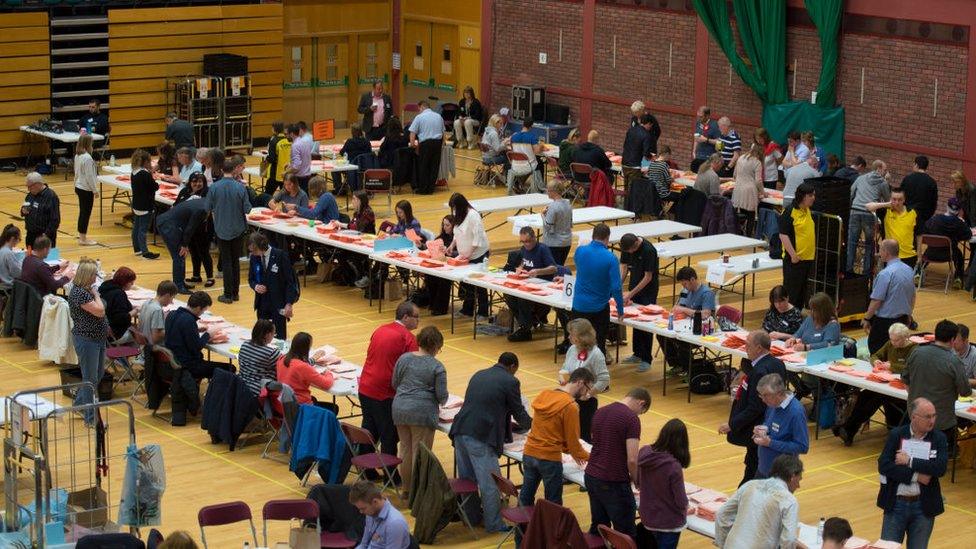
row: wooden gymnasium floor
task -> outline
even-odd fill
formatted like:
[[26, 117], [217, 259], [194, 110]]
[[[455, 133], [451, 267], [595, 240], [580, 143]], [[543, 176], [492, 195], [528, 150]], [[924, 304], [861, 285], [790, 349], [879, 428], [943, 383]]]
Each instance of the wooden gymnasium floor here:
[[[260, 459], [260, 443], [230, 453], [224, 445], [212, 445], [196, 419], [184, 428], [174, 428], [136, 406], [137, 441], [141, 444], [155, 442], [162, 446], [168, 473], [161, 530], [187, 529], [197, 538], [196, 512], [203, 505], [241, 499], [248, 503], [258, 518], [263, 503], [269, 499], [303, 497], [305, 492], [284, 464]], [[874, 426], [849, 449], [829, 434], [812, 443], [810, 453], [803, 457], [806, 469], [799, 496], [801, 520], [813, 524], [822, 516], [838, 515], [850, 519], [856, 534], [872, 541], [880, 536], [881, 512], [875, 506], [878, 478], [875, 461], [883, 443], [884, 429]], [[708, 397], [698, 396], [688, 405], [684, 390], [673, 390], [662, 398], [660, 359], [649, 374], [637, 374], [632, 365], [611, 367], [612, 390], [599, 398], [602, 405], [622, 396], [633, 386], [646, 386], [654, 396], [651, 411], [642, 417], [642, 445], [652, 442], [660, 426], [671, 417], [681, 417], [689, 426], [693, 456], [686, 480], [731, 493], [741, 477], [743, 450], [728, 444], [715, 430], [727, 417], [730, 399], [724, 394]], [[368, 305], [359, 289], [313, 284], [304, 289], [288, 332], [310, 331], [316, 344], [333, 344], [345, 359], [362, 363], [372, 329], [392, 319], [393, 305], [386, 306], [382, 315]], [[421, 318], [422, 325], [436, 325], [445, 332], [446, 346], [439, 357], [448, 369], [450, 392], [463, 395], [472, 372], [491, 365], [501, 351], [517, 351], [522, 365], [519, 374], [524, 395], [531, 399], [542, 389], [553, 386], [558, 365], [552, 362], [551, 337], [512, 346], [502, 337], [480, 337], [473, 343], [469, 324], [459, 323], [456, 334], [449, 334], [449, 317]], [[154, 248], [164, 256], [156, 262], [132, 257], [128, 230], [116, 225], [122, 212], [106, 213], [104, 226], [95, 214], [89, 236], [99, 241], [99, 247], [81, 249], [74, 240], [77, 202], [72, 183], [60, 173], [46, 178], [62, 199], [61, 256], [76, 260], [84, 255], [100, 258], [106, 271], [125, 265], [136, 269], [139, 285], [152, 289], [171, 272], [167, 252], [162, 246]], [[947, 512], [936, 520], [933, 547], [971, 546], [976, 533], [976, 472], [960, 469], [956, 484], [943, 483]], [[57, 367], [37, 360], [37, 353], [12, 339], [0, 341], [0, 376], [3, 394], [58, 383]], [[474, 151], [458, 151], [458, 175], [449, 188], [426, 197], [407, 195], [424, 227], [436, 227], [446, 210], [444, 204], [453, 190], [473, 198], [500, 196], [504, 189], [484, 190], [471, 185], [477, 157]], [[957, 290], [946, 297], [940, 292], [922, 292], [915, 316], [926, 329], [945, 316], [976, 327], [976, 309], [966, 294]], [[22, 174], [0, 174], [0, 223], [5, 224], [17, 214], [24, 190]], [[501, 539], [494, 536], [475, 540], [461, 523], [453, 523], [437, 537], [437, 545], [473, 548], [493, 547]], [[749, 300], [747, 326], [756, 327], [766, 306], [766, 292], [781, 279], [778, 272], [759, 277], [755, 296]], [[254, 321], [247, 288], [240, 302], [230, 306], [215, 301], [213, 311], [247, 327]], [[518, 244], [508, 224], [490, 233], [494, 265]], [[245, 531], [237, 526], [210, 529], [211, 547], [240, 547]], [[587, 496], [571, 484], [564, 489], [565, 503], [574, 509], [585, 528], [589, 522]], [[449, 471], [453, 454], [448, 437], [439, 433], [435, 438], [435, 450]], [[682, 537], [682, 547], [709, 547], [712, 541], [688, 531]], [[271, 540], [287, 540], [287, 525], [280, 523], [271, 527]], [[671, 304], [671, 284], [661, 284], [660, 304]], [[720, 296], [720, 300], [738, 306], [738, 296]], [[861, 329], [849, 326], [848, 334], [861, 338]], [[221, 281], [210, 292], [216, 299]], [[507, 213], [490, 216], [497, 223]], [[378, 217], [386, 205], [377, 205]]]

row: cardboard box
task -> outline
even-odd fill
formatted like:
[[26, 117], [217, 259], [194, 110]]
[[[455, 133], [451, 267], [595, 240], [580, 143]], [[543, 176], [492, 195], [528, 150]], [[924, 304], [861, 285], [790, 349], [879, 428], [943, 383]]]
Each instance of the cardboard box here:
[[86, 528], [95, 529], [104, 527], [108, 521], [108, 509], [107, 494], [100, 487], [89, 488], [69, 493], [68, 497], [69, 513], [75, 523]]

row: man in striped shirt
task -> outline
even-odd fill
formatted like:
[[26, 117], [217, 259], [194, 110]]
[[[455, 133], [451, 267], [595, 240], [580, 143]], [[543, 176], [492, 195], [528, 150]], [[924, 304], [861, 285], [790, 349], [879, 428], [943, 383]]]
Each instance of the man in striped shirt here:
[[669, 146], [663, 145], [660, 150], [655, 159], [650, 162], [647, 169], [646, 176], [653, 185], [659, 201], [668, 201], [677, 198], [672, 196], [671, 185], [673, 179], [671, 175], [669, 161], [671, 157], [671, 150]]
[[735, 165], [740, 155], [742, 147], [740, 137], [736, 130], [731, 127], [731, 122], [729, 118], [724, 116], [719, 119], [718, 124], [720, 133], [721, 151], [723, 166], [718, 172], [720, 177], [732, 177]]
[[300, 128], [298, 124], [293, 124], [288, 127], [287, 133], [289, 139], [292, 143], [289, 165], [289, 169], [295, 173], [300, 188], [307, 193], [308, 191], [308, 184], [312, 174], [311, 167], [311, 158], [313, 141], [302, 136]]

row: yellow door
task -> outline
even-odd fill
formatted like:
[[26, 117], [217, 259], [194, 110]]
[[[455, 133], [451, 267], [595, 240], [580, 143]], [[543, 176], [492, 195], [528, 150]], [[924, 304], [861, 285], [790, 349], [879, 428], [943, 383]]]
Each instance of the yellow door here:
[[404, 20], [401, 49], [402, 53], [401, 63], [404, 82], [402, 103], [414, 103], [431, 95], [431, 86], [433, 81], [432, 68], [431, 33], [432, 25], [426, 22], [410, 20]]
[[334, 119], [337, 127], [346, 127], [349, 121], [349, 115], [347, 111], [349, 66], [348, 55], [348, 37], [321, 37], [316, 39], [317, 43], [316, 76], [314, 120]]
[[312, 61], [314, 49], [313, 38], [300, 38], [283, 40], [284, 53], [283, 57], [283, 100], [282, 119], [288, 123], [304, 120], [310, 124], [314, 108], [314, 92], [313, 83], [315, 76], [315, 68]]
[[[357, 81], [350, 86], [356, 97], [350, 97], [350, 107], [354, 110], [358, 105], [359, 97], [364, 93], [370, 91], [374, 82], [378, 80], [383, 81], [386, 94], [390, 92], [391, 87], [390, 76], [391, 68], [389, 40], [388, 35], [382, 34], [364, 34], [358, 36], [358, 53], [356, 70]], [[361, 115], [356, 114], [357, 121]], [[400, 113], [395, 113], [398, 117]]]
[[431, 33], [431, 72], [434, 88], [431, 95], [438, 97], [440, 103], [455, 103], [458, 99], [458, 75], [461, 58], [458, 41], [458, 26], [454, 24], [432, 24]]

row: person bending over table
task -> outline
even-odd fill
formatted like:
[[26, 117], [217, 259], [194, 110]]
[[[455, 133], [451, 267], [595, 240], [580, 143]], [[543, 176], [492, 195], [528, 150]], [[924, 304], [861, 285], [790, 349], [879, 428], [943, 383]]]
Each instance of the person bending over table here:
[[[570, 313], [571, 318], [584, 318], [589, 320], [596, 332], [597, 345], [606, 356], [606, 339], [610, 323], [610, 308], [609, 301], [611, 297], [615, 300], [618, 317], [623, 318], [624, 301], [620, 276], [620, 263], [615, 254], [609, 250], [610, 227], [603, 223], [594, 226], [590, 243], [585, 246], [578, 246], [574, 255], [574, 263], [577, 267], [576, 287], [572, 294], [572, 309]], [[564, 346], [560, 346], [560, 351], [569, 348], [568, 342], [564, 342]]]
[[243, 342], [238, 353], [239, 374], [252, 394], [257, 397], [263, 387], [263, 380], [277, 380], [277, 363], [280, 357], [280, 352], [278, 348], [272, 345], [275, 330], [272, 322], [265, 319], [258, 319], [253, 326], [251, 338]]
[[305, 332], [299, 332], [293, 338], [288, 352], [277, 360], [276, 366], [277, 380], [293, 389], [298, 404], [313, 404], [319, 407], [327, 409], [337, 414], [339, 408], [331, 402], [320, 402], [311, 395], [310, 387], [314, 387], [327, 391], [334, 385], [334, 378], [331, 372], [319, 373], [312, 365], [317, 357], [311, 356], [312, 336]]
[[715, 546], [727, 549], [763, 549], [778, 548], [807, 549], [798, 539], [799, 524], [798, 520], [799, 504], [793, 493], [800, 487], [804, 466], [798, 457], [791, 455], [781, 455], [774, 460], [767, 478], [753, 480], [741, 486], [718, 511], [715, 521]]
[[322, 176], [316, 175], [309, 180], [308, 185], [310, 196], [319, 196], [313, 208], [303, 207], [293, 204], [285, 204], [286, 211], [291, 212], [297, 212], [298, 216], [308, 219], [313, 219], [328, 223], [335, 220], [340, 220], [340, 216], [338, 206], [334, 195], [327, 190], [328, 186], [328, 181]]
[[786, 340], [786, 346], [797, 352], [823, 348], [840, 344], [841, 329], [832, 299], [826, 293], [820, 292], [810, 298], [809, 307], [810, 314], [804, 320], [797, 332], [790, 338]]
[[71, 281], [68, 277], [62, 276], [55, 279], [55, 274], [67, 265], [67, 261], [63, 260], [57, 265], [48, 265], [45, 261], [51, 249], [51, 242], [46, 236], [42, 235], [36, 238], [33, 249], [25, 257], [22, 263], [19, 279], [35, 288], [43, 296], [55, 292]]
[[[656, 304], [659, 285], [658, 257], [656, 249], [650, 241], [627, 232], [620, 240], [621, 254], [621, 280], [629, 271], [629, 290], [623, 295], [626, 307], [631, 304], [645, 305]], [[648, 372], [652, 358], [653, 336], [648, 332], [640, 330], [633, 330], [633, 354], [622, 362], [629, 363], [639, 363], [637, 372]]]
[[[449, 201], [449, 206], [455, 222], [454, 238], [446, 250], [450, 253], [456, 251], [459, 258], [468, 259], [471, 263], [478, 264], [483, 262], [490, 254], [488, 237], [483, 225], [480, 213], [472, 207], [464, 195], [454, 192]], [[466, 284], [461, 284], [460, 288], [463, 293], [463, 302], [461, 310], [457, 313], [461, 316], [471, 316], [477, 314], [478, 318], [488, 316], [489, 302], [487, 290], [482, 288], [474, 288]], [[477, 298], [477, 311], [475, 311], [475, 302]]]
[[398, 468], [404, 489], [403, 498], [412, 490], [412, 473], [415, 455], [420, 443], [431, 449], [439, 418], [439, 407], [447, 402], [448, 397], [447, 380], [445, 367], [435, 356], [441, 351], [444, 342], [442, 333], [434, 326], [426, 326], [417, 336], [418, 350], [402, 354], [396, 362], [391, 380], [391, 386], [396, 392], [392, 405], [392, 417], [400, 441], [399, 456], [402, 461]]
[[[556, 263], [548, 247], [544, 244], [539, 243], [536, 238], [535, 229], [527, 226], [520, 229], [519, 236], [521, 247], [515, 254], [518, 265], [506, 265], [506, 270], [513, 270], [517, 274], [525, 274], [532, 278], [539, 278], [550, 281], [556, 272]], [[524, 299], [506, 294], [503, 298], [515, 317], [516, 329], [506, 338], [511, 342], [531, 341], [532, 337], [532, 330], [538, 322], [538, 318], [548, 316], [549, 307]]]
[[[203, 262], [208, 275], [207, 287], [213, 286], [212, 271], [209, 247], [210, 243], [208, 227], [209, 223], [206, 199], [198, 197], [180, 202], [158, 217], [156, 224], [158, 233], [162, 238], [171, 256], [172, 266], [172, 279], [178, 288], [179, 293], [188, 295], [193, 285], [187, 282], [199, 281], [199, 262], [195, 263], [194, 277], [185, 280], [185, 258], [188, 252], [193, 259]], [[203, 184], [204, 180], [202, 174], [196, 174], [189, 188]]]
[[564, 266], [572, 244], [572, 206], [568, 199], [562, 197], [565, 190], [564, 182], [553, 180], [547, 184], [547, 196], [553, 201], [543, 209], [541, 214], [543, 223], [541, 242], [549, 247], [556, 264]]
[[180, 177], [180, 166], [177, 159], [177, 155], [175, 147], [169, 141], [164, 141], [156, 146], [156, 153], [158, 160], [154, 171], [159, 174], [160, 179], [169, 182], [179, 184], [183, 183]]
[[287, 205], [293, 205], [297, 207], [306, 208], [309, 206], [309, 199], [308, 194], [299, 187], [297, 179], [293, 172], [286, 172], [283, 177], [283, 188], [274, 194], [268, 204], [268, 208], [272, 210], [284, 210]]
[[770, 338], [784, 341], [792, 337], [799, 329], [804, 319], [800, 309], [791, 304], [785, 289], [783, 285], [775, 285], [769, 293], [770, 306], [763, 318], [762, 329], [769, 333]]
[[126, 292], [132, 288], [136, 279], [136, 274], [131, 268], [123, 266], [116, 270], [111, 278], [100, 285], [99, 290], [105, 309], [105, 316], [108, 322], [110, 330], [110, 341], [116, 344], [126, 343], [132, 340], [132, 336], [129, 332], [133, 318], [133, 309]]
[[[672, 314], [680, 313], [690, 318], [699, 313], [703, 319], [709, 318], [716, 310], [715, 294], [708, 285], [700, 282], [695, 269], [689, 266], [684, 266], [676, 274], [676, 279], [682, 288], [678, 302], [672, 309]], [[666, 363], [678, 371], [682, 371], [689, 366], [693, 348], [691, 344], [659, 335], [658, 340], [664, 352]]]
[[815, 200], [815, 189], [811, 184], [803, 183], [797, 187], [794, 199], [790, 206], [785, 209], [779, 218], [780, 239], [783, 247], [783, 284], [786, 289], [790, 301], [795, 307], [802, 308], [806, 303], [808, 278], [811, 276], [816, 252], [816, 241], [814, 223], [811, 208]]
[[[858, 394], [854, 406], [845, 423], [831, 428], [834, 436], [841, 438], [845, 446], [851, 446], [855, 436], [880, 407], [884, 407], [886, 425], [891, 428], [900, 424], [904, 414], [904, 401], [869, 390], [861, 390]], [[900, 374], [906, 370], [908, 356], [914, 351], [916, 344], [910, 341], [911, 330], [903, 323], [894, 323], [888, 329], [889, 340], [877, 351], [870, 356], [873, 367], [886, 362], [892, 374]]]
[[[443, 278], [431, 275], [424, 275], [425, 283], [429, 296], [429, 305], [431, 315], [436, 316], [448, 314], [449, 310], [452, 282]], [[442, 218], [440, 234], [434, 240], [439, 240], [444, 250], [450, 248], [453, 238], [455, 222], [453, 216], [449, 214]], [[449, 257], [456, 255], [456, 251], [446, 255]], [[430, 243], [426, 244], [429, 250]]]
[[576, 403], [579, 409], [580, 423], [580, 438], [591, 443], [591, 425], [598, 406], [596, 395], [605, 391], [609, 388], [610, 376], [605, 357], [602, 351], [596, 345], [596, 334], [591, 323], [583, 317], [569, 321], [567, 328], [571, 345], [567, 351], [564, 363], [558, 374], [560, 384], [565, 384], [575, 369], [584, 368], [590, 370], [596, 381], [590, 389], [576, 397]]
[[196, 158], [196, 150], [191, 147], [183, 147], [178, 149], [176, 154], [179, 173], [180, 183], [185, 185], [192, 174], [200, 172], [202, 174], [204, 167]]
[[270, 319], [275, 326], [276, 337], [284, 340], [287, 336], [287, 322], [292, 318], [294, 305], [299, 299], [300, 291], [297, 277], [294, 272], [290, 258], [285, 251], [271, 247], [266, 235], [255, 231], [249, 238], [248, 250], [250, 257], [248, 284], [255, 291], [254, 308], [258, 318]]

